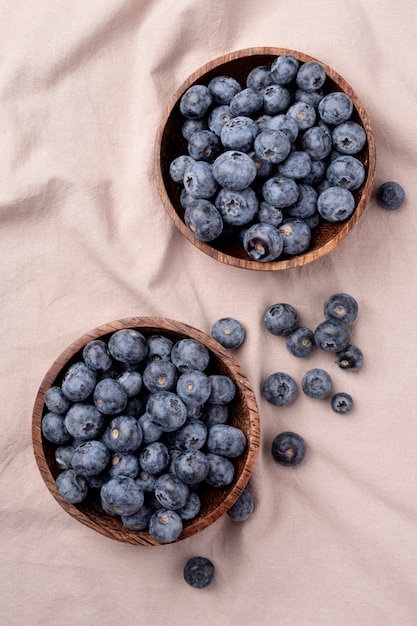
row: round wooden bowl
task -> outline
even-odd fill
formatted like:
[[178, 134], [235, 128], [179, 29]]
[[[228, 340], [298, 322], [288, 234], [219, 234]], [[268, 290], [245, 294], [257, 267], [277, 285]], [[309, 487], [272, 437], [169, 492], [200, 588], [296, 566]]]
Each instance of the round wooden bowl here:
[[139, 317], [130, 317], [109, 323], [94, 329], [81, 337], [64, 350], [51, 366], [42, 381], [34, 403], [32, 426], [32, 437], [35, 459], [42, 477], [49, 491], [63, 509], [78, 521], [109, 538], [136, 545], [161, 545], [147, 532], [132, 532], [123, 525], [120, 518], [107, 515], [102, 510], [97, 489], [91, 489], [85, 501], [76, 505], [70, 504], [64, 500], [57, 491], [55, 482], [60, 470], [56, 464], [54, 454], [57, 446], [46, 440], [42, 434], [41, 425], [43, 416], [47, 411], [44, 401], [44, 395], [51, 386], [60, 385], [64, 375], [70, 365], [81, 359], [84, 346], [93, 339], [108, 339], [112, 333], [120, 329], [135, 328], [144, 335], [163, 334], [175, 342], [186, 337], [190, 337], [199, 341], [207, 347], [210, 353], [210, 363], [205, 373], [218, 373], [230, 376], [236, 385], [236, 395], [230, 407], [230, 424], [239, 428], [246, 434], [247, 446], [242, 456], [233, 461], [235, 468], [235, 475], [232, 484], [225, 488], [213, 488], [205, 485], [201, 493], [202, 507], [197, 517], [190, 521], [184, 521], [184, 528], [182, 534], [177, 541], [190, 537], [210, 525], [231, 507], [247, 484], [256, 461], [260, 443], [260, 423], [258, 409], [254, 393], [246, 376], [237, 362], [230, 353], [208, 335], [186, 324], [163, 318]]
[[[285, 48], [265, 47], [258, 47], [235, 51], [212, 60], [197, 70], [187, 78], [174, 94], [167, 105], [157, 133], [155, 152], [155, 163], [158, 189], [165, 209], [179, 231], [194, 245], [206, 254], [223, 263], [246, 269], [259, 270], [285, 270], [307, 264], [327, 254], [341, 242], [357, 224], [365, 209], [370, 198], [374, 181], [376, 161], [375, 140], [370, 120], [361, 101], [346, 80], [326, 64], [306, 54]], [[323, 67], [327, 75], [326, 83], [323, 88], [325, 92], [342, 91], [349, 95], [354, 105], [354, 110], [351, 118], [361, 124], [366, 132], [367, 142], [361, 153], [357, 156], [365, 166], [366, 176], [363, 185], [354, 193], [356, 204], [355, 211], [347, 221], [339, 223], [322, 222], [317, 228], [313, 229], [311, 245], [305, 253], [292, 257], [283, 255], [274, 261], [268, 262], [253, 261], [248, 256], [239, 241], [226, 237], [207, 243], [198, 240], [184, 223], [184, 211], [180, 202], [180, 185], [172, 181], [169, 174], [169, 166], [173, 159], [181, 154], [187, 154], [187, 143], [182, 134], [182, 126], [184, 121], [179, 108], [179, 103], [182, 96], [189, 87], [197, 83], [207, 85], [212, 78], [221, 75], [233, 76], [244, 86], [249, 72], [258, 65], [270, 65], [275, 58], [283, 54], [292, 54], [301, 62], [318, 61]]]

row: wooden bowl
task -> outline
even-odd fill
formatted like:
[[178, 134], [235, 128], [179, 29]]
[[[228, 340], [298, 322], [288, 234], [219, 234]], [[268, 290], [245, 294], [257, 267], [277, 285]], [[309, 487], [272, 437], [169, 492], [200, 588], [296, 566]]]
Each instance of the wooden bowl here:
[[180, 202], [180, 186], [172, 181], [169, 174], [169, 166], [173, 159], [181, 154], [187, 154], [187, 143], [182, 134], [182, 125], [184, 121], [179, 108], [179, 102], [182, 96], [189, 87], [197, 83], [207, 85], [212, 78], [221, 75], [227, 75], [236, 78], [244, 87], [248, 73], [254, 68], [260, 65], [269, 65], [277, 56], [288, 53], [294, 55], [301, 63], [318, 60], [303, 53], [288, 49], [269, 47], [258, 47], [236, 51], [217, 58], [204, 65], [188, 77], [171, 98], [166, 108], [157, 133], [155, 152], [155, 165], [157, 172], [157, 184], [164, 207], [177, 228], [192, 244], [208, 255], [221, 262], [246, 269], [259, 270], [285, 270], [307, 264], [325, 255], [335, 248], [348, 234], [357, 223], [365, 210], [371, 194], [374, 181], [376, 161], [375, 141], [370, 120], [362, 103], [350, 85], [336, 71], [319, 60], [327, 75], [324, 92], [342, 91], [349, 95], [354, 105], [352, 119], [361, 124], [366, 132], [367, 142], [361, 153], [357, 156], [365, 166], [366, 176], [363, 185], [354, 193], [356, 204], [355, 211], [347, 221], [339, 223], [322, 222], [317, 228], [313, 229], [311, 245], [305, 253], [293, 257], [282, 255], [276, 261], [266, 262], [253, 261], [248, 257], [240, 241], [225, 237], [208, 243], [198, 240], [184, 223], [184, 211]]
[[186, 324], [164, 318], [130, 317], [109, 323], [94, 329], [81, 337], [69, 346], [55, 361], [46, 374], [38, 391], [33, 411], [32, 436], [35, 459], [43, 480], [52, 495], [64, 510], [80, 522], [109, 538], [137, 545], [161, 545], [147, 532], [137, 532], [128, 530], [122, 523], [120, 518], [106, 515], [101, 507], [97, 490], [91, 489], [86, 500], [76, 505], [70, 504], [64, 500], [57, 491], [55, 481], [61, 470], [57, 466], [54, 454], [57, 446], [46, 440], [42, 434], [41, 425], [43, 416], [47, 411], [44, 401], [45, 392], [52, 386], [61, 384], [64, 375], [70, 365], [81, 359], [84, 346], [93, 339], [108, 339], [112, 333], [120, 329], [135, 328], [144, 335], [163, 334], [175, 342], [186, 337], [190, 337], [203, 343], [209, 350], [211, 360], [205, 373], [218, 373], [230, 376], [236, 385], [236, 395], [230, 407], [230, 423], [243, 431], [247, 439], [246, 449], [242, 456], [234, 461], [235, 475], [232, 484], [225, 488], [213, 488], [205, 485], [201, 493], [202, 507], [197, 517], [190, 521], [185, 521], [182, 534], [177, 541], [190, 537], [210, 525], [231, 507], [247, 484], [256, 461], [260, 440], [260, 424], [258, 408], [250, 383], [239, 365], [229, 352], [208, 335]]

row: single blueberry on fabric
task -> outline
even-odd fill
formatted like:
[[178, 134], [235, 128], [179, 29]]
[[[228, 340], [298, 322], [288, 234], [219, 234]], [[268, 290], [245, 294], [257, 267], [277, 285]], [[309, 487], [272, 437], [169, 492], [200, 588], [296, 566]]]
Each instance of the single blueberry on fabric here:
[[278, 463], [284, 466], [295, 466], [302, 462], [305, 457], [307, 447], [304, 438], [296, 433], [290, 431], [286, 431], [279, 434], [273, 439], [271, 447], [272, 458]]
[[342, 292], [333, 294], [327, 297], [324, 303], [323, 310], [325, 317], [337, 319], [343, 322], [349, 326], [352, 326], [356, 321], [358, 316], [359, 308], [357, 300], [349, 294], [348, 294]]
[[207, 587], [213, 580], [215, 573], [215, 568], [212, 562], [206, 558], [201, 556], [197, 556], [189, 559], [184, 566], [183, 575], [185, 582], [193, 588], [200, 589]]
[[304, 327], [299, 327], [286, 336], [286, 347], [291, 354], [299, 358], [305, 358], [311, 355], [316, 346], [314, 340], [314, 334], [311, 329]]
[[317, 326], [314, 332], [314, 339], [316, 344], [323, 350], [327, 352], [339, 352], [347, 347], [350, 342], [350, 333], [349, 328], [342, 320], [331, 318], [323, 321]]
[[324, 370], [320, 368], [313, 368], [304, 374], [301, 385], [303, 392], [308, 396], [315, 399], [324, 399], [330, 395], [332, 388], [332, 381], [330, 375]]
[[223, 346], [228, 349], [234, 349], [240, 346], [243, 342], [246, 335], [244, 327], [239, 321], [234, 318], [229, 317], [219, 318], [212, 326], [211, 331], [211, 336]]
[[404, 190], [400, 184], [394, 181], [388, 181], [379, 186], [377, 190], [376, 195], [377, 202], [379, 206], [386, 210], [395, 210], [401, 207], [405, 199], [405, 194]]
[[346, 348], [337, 352], [336, 355], [336, 362], [339, 367], [344, 370], [347, 371], [355, 372], [362, 368], [363, 364], [363, 354], [361, 350], [356, 346], [350, 343]]
[[298, 314], [295, 308], [291, 305], [287, 303], [277, 303], [270, 306], [265, 312], [263, 318], [263, 324], [268, 331], [277, 336], [285, 335], [285, 336], [292, 332], [298, 326]]
[[267, 377], [262, 384], [262, 392], [265, 399], [271, 404], [275, 406], [288, 406], [293, 404], [298, 395], [298, 386], [293, 377], [286, 373], [282, 372], [275, 372]]
[[353, 407], [353, 400], [351, 395], [345, 392], [338, 392], [332, 396], [331, 401], [331, 407], [336, 413], [341, 414], [345, 414], [351, 411]]

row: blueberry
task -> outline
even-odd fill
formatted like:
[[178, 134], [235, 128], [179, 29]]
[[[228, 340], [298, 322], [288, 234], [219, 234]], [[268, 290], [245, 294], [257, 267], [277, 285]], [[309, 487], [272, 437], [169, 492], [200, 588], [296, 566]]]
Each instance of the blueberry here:
[[219, 212], [224, 222], [236, 226], [243, 226], [250, 223], [257, 214], [259, 204], [257, 196], [255, 192], [252, 188], [247, 188], [243, 190], [237, 191], [222, 188], [219, 192], [215, 200], [215, 205]]
[[302, 253], [308, 249], [311, 239], [311, 228], [305, 220], [300, 218], [289, 218], [284, 220], [278, 229], [283, 241], [283, 250], [284, 254], [293, 255], [297, 255]]
[[210, 162], [214, 160], [221, 150], [221, 145], [219, 137], [215, 133], [210, 130], [203, 130], [193, 134], [189, 140], [187, 149], [189, 154], [193, 159]]
[[279, 226], [282, 222], [284, 218], [282, 209], [273, 206], [262, 200], [259, 205], [258, 214], [258, 221], [261, 223], [267, 223], [275, 227]]
[[169, 172], [170, 176], [174, 182], [181, 183], [183, 182], [184, 177], [186, 169], [195, 161], [190, 155], [181, 155], [172, 160], [169, 167]]
[[298, 314], [296, 310], [292, 305], [285, 303], [277, 303], [269, 307], [265, 312], [263, 319], [264, 326], [268, 331], [277, 336], [287, 335], [293, 331], [298, 326]]
[[237, 115], [226, 122], [221, 130], [220, 139], [222, 144], [226, 150], [237, 150], [246, 153], [250, 151], [253, 145], [254, 140], [258, 133], [258, 127], [255, 121], [249, 117], [242, 115]]
[[316, 344], [323, 350], [327, 352], [339, 352], [347, 347], [350, 342], [350, 334], [348, 326], [343, 322], [337, 319], [331, 318], [333, 319], [328, 319], [320, 323], [314, 331], [314, 339]]
[[106, 415], [114, 415], [122, 412], [127, 405], [128, 397], [127, 392], [118, 381], [111, 378], [105, 378], [98, 382], [94, 390], [93, 398], [96, 408], [102, 413]]
[[242, 88], [239, 82], [231, 76], [217, 76], [209, 81], [208, 88], [215, 102], [222, 104], [229, 104], [232, 99]]
[[382, 184], [377, 188], [376, 195], [376, 199], [380, 207], [386, 210], [395, 210], [399, 208], [403, 203], [405, 199], [405, 194], [404, 190], [400, 184], [393, 181], [389, 181]]
[[110, 460], [110, 453], [107, 447], [103, 442], [96, 440], [91, 440], [82, 443], [75, 448], [71, 460], [72, 467], [77, 474], [85, 476], [85, 477], [97, 475], [105, 470]]
[[337, 319], [345, 323], [346, 325], [351, 326], [355, 323], [358, 316], [358, 312], [359, 308], [356, 299], [351, 295], [344, 293], [335, 293], [326, 298], [323, 309], [324, 314], [327, 319], [332, 318]]
[[147, 364], [143, 371], [142, 377], [144, 386], [151, 392], [153, 393], [160, 390], [166, 390], [170, 391], [174, 390], [178, 376], [178, 374], [175, 366], [171, 361], [155, 360]]
[[365, 168], [361, 161], [355, 157], [348, 155], [343, 155], [335, 158], [329, 165], [326, 172], [326, 177], [331, 186], [338, 186], [346, 188], [352, 191], [359, 189], [365, 178]]
[[246, 86], [256, 91], [262, 91], [266, 87], [272, 84], [271, 68], [267, 65], [259, 65], [250, 70], [247, 76], [246, 81]]
[[271, 64], [271, 68], [270, 69], [272, 78], [275, 83], [282, 85], [289, 85], [296, 77], [299, 66], [299, 61], [291, 54], [282, 54], [274, 59]]
[[42, 418], [41, 426], [42, 434], [49, 442], [60, 445], [66, 443], [71, 439], [71, 435], [66, 428], [64, 416], [50, 411], [48, 411]]
[[252, 495], [250, 491], [246, 487], [241, 493], [238, 498], [232, 506], [228, 509], [227, 514], [232, 520], [237, 522], [241, 522], [245, 521], [250, 518], [253, 513], [254, 509], [254, 503]]
[[261, 109], [263, 105], [263, 99], [262, 94], [258, 91], [249, 87], [246, 87], [236, 94], [229, 103], [231, 112], [233, 116], [248, 116], [252, 115]]
[[57, 386], [53, 386], [48, 388], [44, 395], [44, 402], [49, 411], [58, 414], [64, 414], [70, 408], [71, 404], [67, 397], [63, 394], [61, 387]]
[[122, 475], [128, 476], [135, 479], [139, 471], [139, 461], [137, 455], [132, 454], [115, 453], [111, 455], [109, 471], [109, 475], [111, 478]]
[[311, 157], [305, 151], [293, 150], [284, 161], [278, 164], [278, 172], [280, 175], [295, 179], [301, 179], [306, 177], [310, 173], [312, 165]]
[[351, 120], [340, 124], [333, 129], [332, 134], [332, 141], [335, 148], [337, 150], [342, 154], [348, 154], [352, 155], [357, 154], [362, 150], [366, 142], [366, 134], [364, 128], [356, 122]]
[[142, 430], [138, 422], [134, 417], [123, 415], [119, 415], [111, 420], [104, 432], [102, 439], [109, 449], [115, 452], [119, 452], [125, 454], [136, 452], [141, 444], [143, 437]]
[[262, 387], [262, 392], [264, 397], [267, 401], [275, 406], [288, 406], [294, 402], [298, 394], [298, 386], [294, 379], [288, 374], [281, 372], [276, 372], [267, 377], [264, 381]]
[[182, 131], [182, 136], [188, 141], [192, 135], [196, 132], [207, 129], [207, 124], [205, 119], [185, 119], [184, 123], [183, 123], [181, 131]]
[[310, 105], [314, 108], [317, 109], [319, 103], [324, 96], [325, 95], [323, 89], [319, 89], [314, 91], [307, 91], [303, 89], [297, 88], [294, 93], [294, 100], [297, 102], [302, 102], [306, 103]]
[[226, 424], [217, 424], [210, 427], [208, 431], [207, 442], [207, 450], [211, 453], [231, 458], [236, 458], [242, 455], [246, 447], [247, 442], [245, 434], [239, 428]]
[[61, 445], [56, 448], [54, 455], [57, 466], [62, 470], [72, 469], [71, 462], [72, 456], [75, 449], [73, 445]]
[[188, 499], [189, 491], [189, 487], [175, 475], [171, 473], [166, 473], [158, 477], [155, 483], [154, 493], [157, 500], [164, 507], [171, 510], [176, 510], [183, 507]]
[[132, 370], [124, 372], [117, 377], [117, 380], [119, 383], [125, 390], [129, 398], [130, 398], [139, 394], [142, 388], [142, 376], [140, 372]]
[[145, 411], [138, 419], [138, 423], [142, 430], [143, 437], [142, 442], [143, 444], [147, 444], [158, 440], [163, 432], [163, 430], [153, 422], [150, 414]]
[[296, 357], [303, 358], [310, 356], [315, 349], [314, 334], [308, 327], [298, 327], [286, 337], [286, 346], [290, 353]]
[[298, 189], [299, 193], [298, 200], [287, 209], [288, 216], [296, 218], [304, 219], [313, 215], [317, 212], [317, 206], [318, 194], [315, 188], [311, 185], [304, 183], [298, 183]]
[[211, 374], [209, 378], [211, 386], [211, 392], [208, 401], [212, 403], [223, 404], [227, 404], [232, 401], [236, 394], [236, 387], [234, 381], [229, 376], [221, 374]]
[[299, 101], [291, 105], [287, 110], [286, 115], [296, 123], [298, 127], [299, 131], [304, 131], [311, 127], [313, 127], [316, 121], [316, 111], [313, 106], [307, 103]]
[[143, 400], [142, 396], [139, 395], [128, 398], [126, 406], [123, 412], [125, 415], [130, 416], [137, 418], [139, 417], [143, 410]]
[[209, 462], [209, 471], [205, 481], [206, 483], [215, 488], [229, 486], [232, 482], [234, 477], [235, 471], [233, 463], [226, 457], [208, 452], [206, 456]]
[[219, 318], [212, 326], [211, 331], [211, 336], [223, 346], [228, 349], [234, 349], [240, 346], [243, 342], [245, 338], [245, 330], [242, 324], [234, 318], [229, 317]]
[[284, 114], [279, 114], [272, 117], [266, 122], [266, 129], [277, 130], [281, 131], [287, 136], [291, 143], [295, 142], [298, 136], [299, 132], [299, 128], [297, 123], [290, 117]]
[[278, 175], [267, 180], [262, 187], [262, 194], [265, 201], [269, 204], [278, 208], [285, 208], [295, 204], [299, 196], [299, 191], [297, 183], [293, 179], [286, 176]]
[[107, 345], [103, 340], [97, 339], [88, 342], [83, 349], [82, 356], [83, 354], [83, 359], [87, 366], [96, 372], [101, 373], [109, 369], [113, 362], [108, 350]]
[[292, 100], [291, 92], [287, 88], [277, 84], [266, 86], [262, 91], [263, 99], [263, 111], [269, 115], [276, 115], [285, 111], [286, 111]]
[[313, 368], [305, 373], [302, 379], [302, 383], [301, 384], [303, 392], [308, 396], [315, 399], [324, 399], [330, 395], [332, 388], [332, 382], [331, 378], [327, 372], [320, 368]]
[[170, 355], [173, 344], [173, 341], [169, 337], [157, 334], [147, 337], [147, 361], [158, 361], [160, 360], [165, 361], [170, 361]]
[[283, 248], [283, 241], [277, 228], [268, 222], [260, 222], [254, 224], [247, 229], [243, 237], [243, 245], [246, 252], [251, 259], [256, 261], [263, 262], [273, 261], [281, 255]]
[[225, 105], [220, 105], [212, 110], [208, 118], [208, 125], [209, 129], [219, 137], [221, 136], [221, 132], [224, 125], [232, 119], [232, 116], [229, 105], [223, 104]]
[[207, 426], [202, 420], [195, 418], [189, 418], [181, 428], [174, 432], [172, 438], [174, 446], [181, 451], [201, 449], [206, 442], [207, 436]]
[[219, 404], [207, 402], [204, 406], [204, 413], [203, 418], [207, 428], [208, 428], [215, 424], [220, 423], [227, 423], [229, 418], [229, 408], [227, 404]]
[[132, 515], [138, 512], [142, 507], [144, 503], [144, 492], [139, 488], [134, 479], [127, 476], [119, 476], [110, 479], [100, 488], [100, 497], [103, 509], [110, 514], [124, 516]]
[[104, 418], [102, 413], [93, 405], [86, 403], [74, 403], [68, 411], [65, 417], [65, 425], [66, 429], [71, 436], [80, 440], [84, 441], [97, 438], [102, 433], [104, 426]]
[[81, 402], [87, 399], [93, 391], [96, 384], [97, 377], [95, 373], [81, 361], [71, 365], [64, 376], [61, 387], [62, 391], [66, 398], [73, 402]]
[[200, 496], [194, 491], [190, 491], [185, 505], [176, 511], [178, 513], [182, 520], [190, 520], [196, 517], [201, 510], [202, 504]]
[[319, 195], [317, 202], [317, 209], [320, 214], [327, 222], [336, 223], [347, 220], [353, 213], [355, 209], [355, 199], [351, 191], [347, 188], [336, 186], [330, 186]]
[[122, 329], [117, 331], [112, 334], [108, 342], [108, 349], [111, 355], [117, 360], [127, 364], [135, 364], [139, 363], [145, 359], [147, 352], [147, 344], [146, 339], [142, 333], [132, 328], [128, 329]]
[[301, 144], [302, 150], [314, 160], [319, 160], [324, 159], [329, 156], [332, 150], [332, 136], [328, 128], [324, 126], [312, 126], [305, 131], [301, 139]]
[[175, 458], [174, 467], [176, 476], [184, 483], [188, 485], [196, 484], [202, 482], [208, 475], [210, 465], [205, 453], [200, 450], [195, 449], [191, 449], [182, 452]]
[[326, 80], [326, 74], [324, 69], [321, 64], [315, 61], [309, 61], [300, 65], [296, 77], [296, 83], [299, 88], [309, 92], [320, 89], [324, 84]]
[[275, 130], [270, 128], [266, 128], [257, 135], [254, 141], [254, 147], [256, 155], [261, 159], [272, 163], [273, 164], [277, 164], [285, 160], [291, 151], [291, 143], [286, 133], [280, 130]]
[[331, 406], [333, 410], [337, 413], [341, 414], [345, 414], [350, 411], [353, 407], [353, 400], [350, 394], [343, 392], [338, 392], [332, 396], [331, 401]]
[[195, 198], [208, 199], [213, 196], [217, 189], [217, 183], [214, 176], [214, 172], [212, 164], [205, 161], [195, 161], [186, 168], [184, 175], [183, 182], [185, 190], [192, 196]]
[[137, 484], [144, 492], [153, 494], [154, 490], [155, 483], [158, 476], [147, 471], [142, 469], [140, 469], [135, 479]]
[[137, 512], [131, 515], [122, 515], [121, 518], [123, 525], [130, 530], [139, 532], [140, 531], [146, 531], [148, 528], [149, 521], [152, 513], [152, 509], [147, 505], [143, 505]]
[[205, 242], [212, 241], [221, 235], [223, 228], [223, 221], [220, 213], [213, 203], [208, 200], [202, 199], [195, 199], [186, 209], [184, 215], [184, 220], [187, 227], [195, 236], [199, 240]]
[[182, 426], [185, 422], [187, 418], [187, 410], [185, 404], [176, 393], [169, 391], [158, 391], [149, 395], [146, 406], [146, 410], [150, 415], [153, 422], [165, 432], [173, 432]]
[[177, 341], [172, 348], [171, 357], [174, 364], [180, 372], [184, 372], [190, 369], [197, 369], [203, 372], [207, 367], [210, 360], [210, 353], [204, 344], [192, 338], [185, 338]]
[[293, 432], [282, 432], [275, 437], [272, 443], [271, 450], [272, 455], [275, 461], [285, 466], [295, 466], [302, 462], [305, 456], [306, 450], [306, 444], [304, 439], [299, 435]]
[[155, 540], [162, 544], [170, 543], [176, 541], [180, 536], [183, 530], [183, 523], [181, 517], [177, 512], [163, 508], [159, 508], [149, 519], [149, 533]]
[[85, 500], [88, 494], [88, 485], [86, 479], [82, 476], [78, 475], [73, 469], [68, 469], [59, 474], [56, 480], [57, 491], [66, 502], [73, 504], [77, 504]]
[[200, 556], [196, 556], [187, 561], [184, 567], [183, 574], [185, 582], [191, 586], [191, 587], [200, 589], [208, 586], [213, 580], [215, 572], [215, 568], [213, 564], [209, 559]]
[[358, 371], [363, 365], [363, 355], [361, 350], [355, 345], [350, 344], [345, 348], [337, 352], [336, 355], [336, 362], [339, 367], [344, 370], [349, 371]]
[[213, 164], [213, 174], [216, 181], [222, 186], [232, 190], [241, 190], [249, 187], [256, 177], [257, 172], [255, 163], [251, 157], [242, 151], [231, 150], [227, 150], [217, 157]]
[[318, 106], [318, 112], [320, 117], [326, 124], [337, 125], [349, 120], [353, 111], [353, 103], [350, 97], [346, 94], [342, 92], [332, 92], [323, 97]]
[[205, 373], [198, 370], [189, 369], [179, 376], [176, 387], [176, 392], [183, 402], [188, 406], [199, 406], [205, 403], [211, 395], [211, 383], [209, 378]]
[[183, 116], [188, 119], [199, 119], [203, 118], [211, 105], [213, 100], [210, 90], [204, 85], [197, 84], [188, 88], [186, 92], [182, 96], [180, 100], [180, 110]]
[[168, 449], [166, 445], [160, 441], [156, 441], [148, 444], [142, 448], [139, 454], [139, 461], [142, 469], [150, 474], [155, 475], [159, 474], [167, 468], [170, 461], [170, 457]]

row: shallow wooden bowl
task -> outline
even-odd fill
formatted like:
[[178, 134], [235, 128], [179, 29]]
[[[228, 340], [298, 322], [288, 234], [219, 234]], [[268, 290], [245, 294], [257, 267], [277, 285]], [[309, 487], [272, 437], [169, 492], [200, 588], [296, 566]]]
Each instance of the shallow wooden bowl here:
[[230, 353], [208, 335], [186, 324], [164, 318], [130, 317], [109, 323], [94, 329], [81, 337], [64, 350], [51, 366], [45, 376], [38, 391], [33, 411], [32, 430], [33, 449], [37, 465], [44, 481], [51, 494], [66, 512], [80, 522], [109, 538], [137, 545], [160, 545], [146, 532], [137, 532], [128, 530], [118, 517], [106, 516], [101, 507], [98, 495], [92, 489], [86, 500], [77, 505], [67, 503], [57, 491], [55, 481], [60, 471], [55, 461], [54, 453], [57, 446], [47, 441], [43, 436], [41, 429], [42, 416], [47, 412], [44, 402], [44, 395], [51, 386], [60, 385], [64, 374], [70, 365], [81, 359], [83, 347], [93, 339], [108, 339], [113, 332], [125, 328], [134, 328], [146, 336], [154, 334], [163, 334], [174, 341], [189, 337], [196, 339], [208, 347], [211, 359], [206, 373], [219, 373], [231, 376], [236, 386], [236, 396], [231, 405], [230, 423], [244, 431], [247, 439], [247, 446], [243, 455], [234, 461], [235, 473], [233, 483], [226, 488], [218, 488], [204, 487], [202, 493], [202, 507], [198, 516], [190, 521], [185, 521], [183, 533], [177, 541], [190, 537], [210, 525], [231, 507], [247, 484], [256, 461], [260, 440], [260, 423], [258, 409], [254, 393], [248, 380], [238, 363]]
[[[217, 58], [209, 62], [190, 75], [172, 96], [166, 108], [158, 130], [155, 149], [155, 165], [157, 173], [157, 184], [164, 207], [177, 228], [192, 244], [208, 255], [223, 263], [247, 269], [258, 270], [285, 270], [307, 264], [327, 254], [341, 242], [357, 224], [365, 209], [370, 197], [374, 181], [376, 160], [375, 141], [370, 120], [362, 103], [350, 85], [339, 74], [326, 64], [306, 54], [289, 49], [269, 47], [258, 47], [236, 51]], [[270, 65], [274, 58], [285, 53], [293, 54], [300, 62], [317, 61], [324, 67], [327, 78], [324, 88], [325, 93], [341, 90], [351, 97], [354, 105], [352, 119], [362, 124], [367, 136], [367, 142], [360, 155], [356, 155], [364, 164], [366, 171], [366, 177], [360, 189], [355, 192], [356, 208], [349, 220], [337, 224], [324, 222], [313, 230], [311, 244], [308, 250], [303, 254], [291, 257], [283, 255], [275, 261], [265, 263], [251, 260], [246, 253], [239, 241], [232, 241], [226, 238], [207, 243], [198, 240], [184, 223], [184, 211], [180, 202], [180, 186], [172, 181], [169, 174], [169, 167], [172, 160], [181, 154], [187, 154], [187, 143], [182, 134], [182, 125], [184, 121], [179, 108], [179, 102], [182, 96], [189, 87], [197, 83], [207, 85], [212, 78], [221, 75], [227, 75], [235, 78], [244, 86], [249, 72], [258, 65]]]

